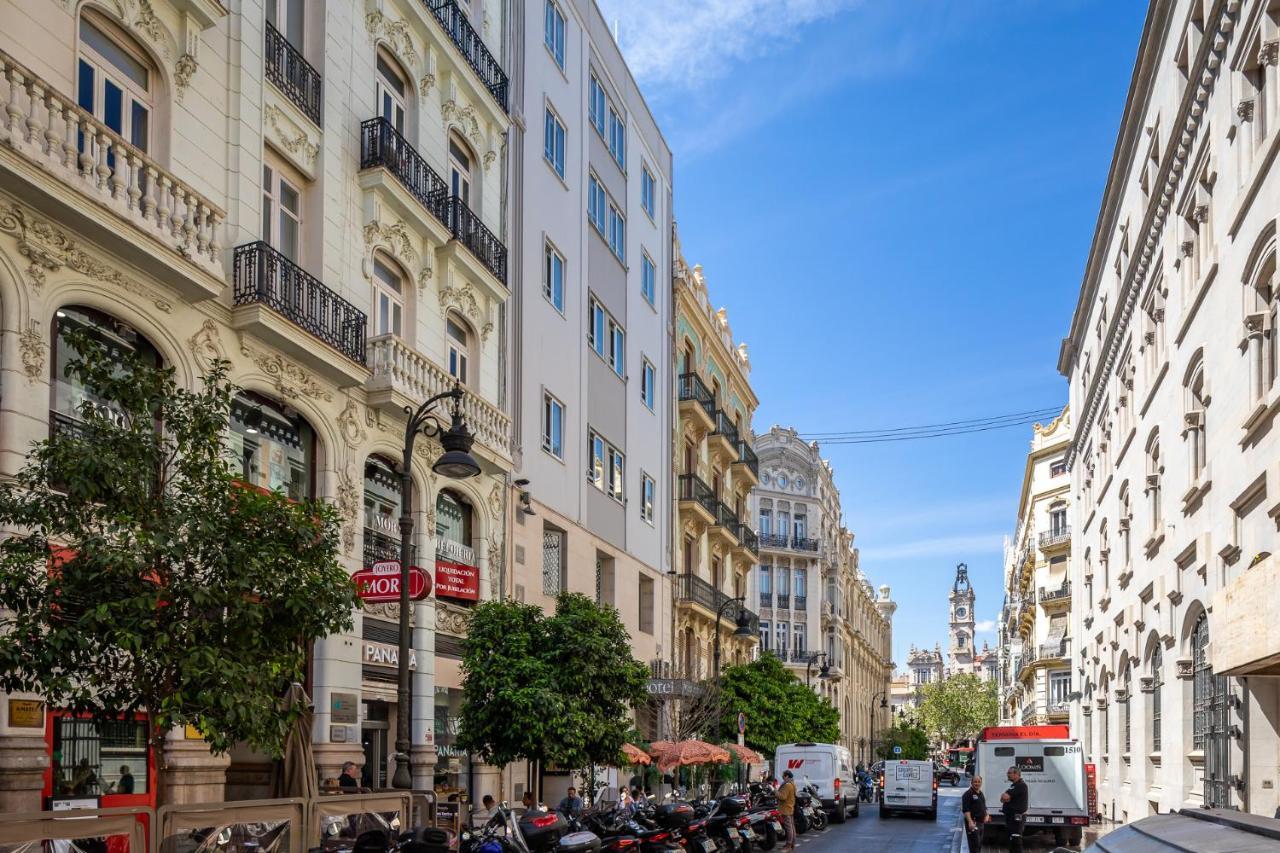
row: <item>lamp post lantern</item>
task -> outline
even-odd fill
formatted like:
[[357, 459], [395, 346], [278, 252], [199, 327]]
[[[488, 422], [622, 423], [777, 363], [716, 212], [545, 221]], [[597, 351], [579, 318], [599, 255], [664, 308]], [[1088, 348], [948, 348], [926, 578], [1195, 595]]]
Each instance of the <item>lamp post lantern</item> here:
[[715, 634], [713, 642], [713, 680], [718, 681], [720, 670], [720, 664], [721, 656], [719, 626], [727, 607], [732, 604], [738, 605], [738, 612], [735, 618], [736, 628], [732, 636], [741, 637], [748, 637], [752, 635], [750, 620], [744, 605], [745, 597], [728, 598], [721, 603], [717, 611], [715, 622]]
[[831, 678], [829, 663], [829, 658], [826, 652], [816, 652], [809, 657], [806, 667], [806, 686], [811, 686], [811, 671], [813, 666], [820, 657], [824, 661], [819, 669], [818, 676], [820, 680], [827, 680]]
[[[415, 440], [419, 433], [433, 437], [438, 436], [445, 453], [431, 465], [434, 472], [450, 479], [463, 479], [480, 474], [480, 466], [470, 452], [474, 439], [460, 410], [465, 393], [459, 382], [452, 389], [429, 398], [416, 409], [405, 407], [407, 418], [401, 469], [400, 564], [400, 580], [397, 691], [396, 767], [391, 786], [400, 789], [412, 788], [410, 763], [412, 698], [409, 665], [411, 639], [409, 594], [414, 523], [410, 501], [412, 484], [411, 464]], [[451, 400], [450, 426], [446, 429], [441, 424], [434, 406], [447, 399]]]

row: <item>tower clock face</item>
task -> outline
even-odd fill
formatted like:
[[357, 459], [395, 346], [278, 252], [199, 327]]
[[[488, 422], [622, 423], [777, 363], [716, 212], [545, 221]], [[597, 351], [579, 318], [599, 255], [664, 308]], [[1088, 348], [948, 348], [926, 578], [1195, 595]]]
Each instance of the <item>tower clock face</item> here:
[[959, 618], [965, 618], [967, 611], [967, 607], [961, 606], [956, 609], [956, 616]]

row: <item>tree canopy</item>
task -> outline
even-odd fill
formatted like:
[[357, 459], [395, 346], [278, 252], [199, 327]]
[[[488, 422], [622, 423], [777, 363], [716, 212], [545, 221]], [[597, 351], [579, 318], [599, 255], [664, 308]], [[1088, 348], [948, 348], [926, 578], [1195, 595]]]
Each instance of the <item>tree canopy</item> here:
[[771, 755], [779, 744], [808, 741], [834, 744], [840, 736], [839, 712], [830, 702], [802, 683], [772, 654], [762, 654], [756, 661], [726, 668], [721, 675], [721, 739], [737, 740], [737, 713], [744, 713], [747, 720], [744, 741], [752, 748]]
[[995, 681], [983, 681], [977, 675], [965, 673], [925, 686], [921, 690], [922, 700], [917, 716], [924, 730], [941, 741], [949, 743], [976, 737], [984, 726], [995, 725], [998, 719], [999, 707]]
[[616, 764], [631, 726], [630, 711], [645, 698], [646, 667], [631, 656], [630, 638], [615, 608], [598, 605], [582, 594], [566, 593], [559, 595], [554, 615], [548, 616], [535, 606], [511, 601], [489, 601], [477, 606], [471, 617], [463, 659], [464, 697], [458, 742], [490, 764], [501, 766], [523, 759], [576, 768]]
[[35, 444], [17, 477], [0, 485], [0, 525], [15, 531], [0, 547], [0, 690], [36, 693], [51, 705], [106, 718], [142, 711], [150, 713], [154, 744], [174, 725], [197, 727], [217, 753], [240, 741], [278, 755], [291, 719], [279, 702], [291, 682], [303, 680], [308, 642], [351, 626], [355, 589], [338, 558], [339, 523], [330, 506], [247, 487], [233, 477], [224, 448], [234, 387], [226, 380], [227, 364], [215, 363], [195, 391], [180, 387], [171, 368], [156, 368], [135, 357], [111, 352], [83, 331], [67, 336], [75, 354], [65, 369], [88, 393], [75, 421], [55, 420], [51, 438]]
[[[877, 757], [888, 759], [897, 758], [902, 759], [923, 760], [929, 758], [929, 738], [926, 732], [911, 721], [899, 719], [883, 736], [883, 740], [877, 744]], [[902, 747], [902, 753], [895, 756], [893, 749], [896, 745]]]

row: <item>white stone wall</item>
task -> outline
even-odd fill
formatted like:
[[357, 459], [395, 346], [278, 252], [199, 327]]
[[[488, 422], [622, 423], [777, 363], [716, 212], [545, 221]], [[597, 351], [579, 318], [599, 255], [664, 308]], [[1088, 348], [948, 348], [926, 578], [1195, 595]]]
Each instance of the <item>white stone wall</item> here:
[[[1274, 289], [1275, 220], [1280, 189], [1272, 164], [1280, 142], [1276, 60], [1277, 19], [1259, 1], [1152, 4], [1076, 312], [1060, 360], [1078, 427], [1071, 459], [1074, 517], [1071, 579], [1076, 588], [1074, 664], [1083, 680], [1083, 707], [1072, 719], [1098, 767], [1102, 811], [1122, 820], [1205, 802], [1203, 778], [1214, 771], [1212, 754], [1193, 741], [1192, 628], [1207, 611], [1209, 663], [1215, 658], [1214, 636], [1224, 629], [1213, 609], [1214, 594], [1247, 570], [1256, 555], [1276, 550], [1276, 528], [1271, 510], [1280, 491], [1275, 415], [1280, 386], [1268, 378], [1255, 386], [1251, 355], [1274, 345], [1277, 334], [1255, 294]], [[1242, 734], [1225, 738], [1224, 780], [1238, 777], [1228, 801], [1255, 813], [1273, 815], [1277, 804], [1276, 692], [1272, 677], [1225, 680], [1232, 702], [1224, 721]], [[1162, 652], [1162, 745], [1152, 750], [1152, 653]], [[1126, 754], [1120, 742], [1126, 682], [1133, 744]], [[1203, 470], [1192, 464], [1192, 449], [1202, 439], [1207, 449]], [[1197, 365], [1203, 365], [1204, 388], [1194, 388]]]

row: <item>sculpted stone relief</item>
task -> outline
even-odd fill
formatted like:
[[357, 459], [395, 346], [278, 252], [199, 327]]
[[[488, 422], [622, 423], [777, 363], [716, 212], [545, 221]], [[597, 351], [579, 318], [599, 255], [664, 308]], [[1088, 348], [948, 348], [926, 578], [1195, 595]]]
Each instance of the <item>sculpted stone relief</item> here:
[[293, 122], [284, 111], [274, 105], [269, 104], [264, 109], [263, 116], [269, 130], [273, 131], [273, 137], [287, 153], [296, 155], [306, 162], [307, 166], [313, 166], [319, 152], [319, 146], [309, 140], [307, 133]]
[[207, 371], [215, 361], [226, 360], [226, 355], [221, 342], [216, 323], [210, 319], [206, 319], [199, 330], [188, 339], [188, 346], [193, 355], [202, 368]]
[[38, 322], [32, 319], [27, 327], [22, 330], [19, 337], [20, 356], [23, 363], [24, 372], [29, 381], [34, 381], [44, 373], [46, 352], [45, 343]]
[[252, 360], [273, 382], [278, 392], [286, 399], [294, 399], [300, 396], [331, 402], [333, 398], [332, 393], [301, 367], [275, 353], [268, 353], [255, 349], [248, 344], [246, 339], [242, 337], [241, 344], [241, 353]]
[[381, 10], [373, 10], [366, 14], [365, 22], [371, 39], [375, 44], [381, 38], [402, 63], [411, 68], [417, 67], [419, 60], [418, 53], [414, 45], [409, 26], [406, 22], [386, 15]]

